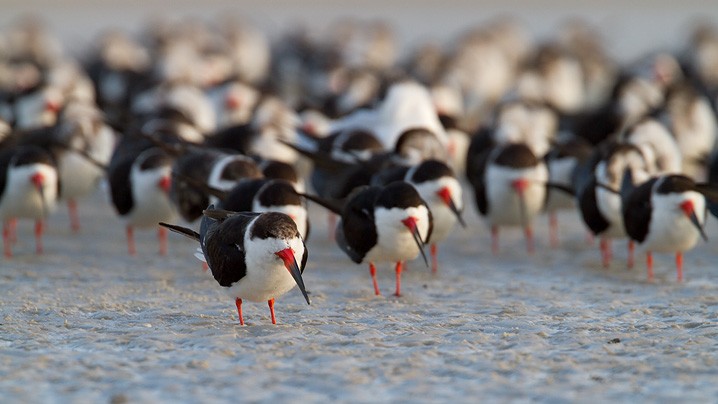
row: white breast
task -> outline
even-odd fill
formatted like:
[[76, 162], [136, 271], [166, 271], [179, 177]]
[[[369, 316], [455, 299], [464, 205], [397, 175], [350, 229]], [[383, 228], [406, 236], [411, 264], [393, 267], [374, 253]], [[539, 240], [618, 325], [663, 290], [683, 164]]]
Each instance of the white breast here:
[[441, 198], [436, 193], [444, 187], [448, 187], [454, 203], [460, 212], [463, 208], [462, 191], [460, 184], [455, 178], [449, 177], [443, 177], [436, 181], [427, 182], [420, 184], [416, 184], [412, 183], [428, 206], [432, 214], [433, 226], [429, 241], [426, 243], [438, 243], [446, 239], [456, 224], [458, 220], [456, 216]]
[[645, 250], [657, 252], [681, 252], [689, 250], [695, 247], [700, 237], [700, 233], [681, 209], [680, 204], [687, 200], [692, 201], [699, 223], [705, 225], [705, 198], [694, 190], [680, 194], [651, 194], [651, 201], [653, 209], [649, 226], [647, 237], [641, 245]]
[[535, 167], [520, 169], [514, 169], [492, 165], [488, 166], [485, 174], [486, 178], [486, 194], [488, 206], [487, 219], [491, 225], [510, 226], [522, 226], [521, 217], [521, 207], [518, 193], [511, 187], [513, 181], [523, 178], [528, 180], [529, 184], [524, 193], [526, 224], [529, 224], [542, 209], [545, 201], [546, 189], [545, 184], [548, 180], [548, 171], [545, 165], [541, 164]]
[[171, 175], [171, 167], [167, 166], [155, 169], [140, 171], [137, 165], [133, 165], [130, 174], [130, 180], [132, 183], [132, 193], [134, 204], [133, 209], [124, 217], [128, 224], [139, 227], [147, 227], [156, 226], [159, 221], [171, 222], [176, 215], [176, 208], [171, 202], [167, 193], [163, 191], [158, 187], [158, 183], [162, 177]]
[[[39, 219], [48, 215], [55, 207], [58, 194], [57, 183], [57, 171], [53, 166], [38, 164], [25, 165], [18, 167], [10, 167], [7, 172], [7, 180], [4, 191], [0, 199], [0, 219], [15, 218], [26, 218]], [[42, 174], [44, 178], [43, 189], [44, 203], [38, 190], [31, 181], [31, 177], [37, 173]]]
[[281, 296], [297, 285], [281, 258], [274, 254], [287, 248], [292, 248], [297, 263], [301, 266], [301, 260], [304, 253], [304, 247], [301, 239], [297, 238], [286, 240], [282, 240], [271, 238], [250, 240], [248, 235], [252, 232], [247, 230], [244, 241], [246, 255], [245, 260], [247, 271], [244, 277], [226, 289], [232, 297], [258, 302], [264, 301]]
[[390, 209], [378, 208], [375, 211], [375, 218], [377, 233], [377, 245], [370, 250], [365, 257], [365, 261], [376, 262], [395, 262], [414, 259], [419, 255], [420, 251], [410, 231], [401, 221], [412, 215], [417, 219], [417, 227], [421, 238], [425, 241], [428, 235], [429, 223], [428, 209], [424, 206], [406, 208], [405, 209], [395, 208]]

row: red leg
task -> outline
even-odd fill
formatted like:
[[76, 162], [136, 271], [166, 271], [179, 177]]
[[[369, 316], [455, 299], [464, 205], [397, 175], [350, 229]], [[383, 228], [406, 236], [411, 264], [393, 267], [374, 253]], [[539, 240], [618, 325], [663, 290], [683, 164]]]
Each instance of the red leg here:
[[238, 298], [236, 298], [235, 303], [237, 309], [240, 325], [244, 325], [244, 323], [241, 305], [242, 305], [242, 300]]
[[682, 252], [677, 252], [675, 257], [677, 272], [677, 280], [678, 282], [682, 282], [683, 278], [683, 256]]
[[136, 249], [134, 239], [134, 233], [133, 228], [130, 224], [126, 227], [126, 231], [128, 246], [128, 251], [129, 255], [133, 256], [136, 255]]
[[80, 229], [80, 224], [78, 212], [77, 202], [73, 199], [69, 199], [67, 203], [70, 222], [72, 232], [77, 233]]
[[13, 246], [17, 241], [17, 220], [16, 218], [12, 218], [8, 220], [9, 236], [9, 241]]
[[550, 212], [548, 215], [549, 223], [550, 248], [557, 248], [559, 245], [558, 222], [557, 212]]
[[611, 254], [611, 246], [610, 239], [605, 238], [601, 238], [600, 242], [600, 246], [602, 257], [602, 264], [604, 268], [609, 268], [612, 257]]
[[647, 271], [647, 275], [648, 281], [653, 281], [654, 276], [653, 269], [653, 259], [652, 254], [650, 251], [646, 253]]
[[3, 222], [3, 235], [4, 251], [4, 255], [7, 259], [12, 257], [12, 251], [11, 228], [11, 219]]
[[36, 254], [42, 254], [43, 252], [43, 247], [42, 238], [44, 230], [44, 223], [42, 219], [38, 219], [35, 223], [35, 227], [36, 249]]
[[634, 264], [634, 258], [635, 244], [633, 240], [629, 240], [628, 243], [628, 254], [627, 265], [629, 269], [633, 268]]
[[396, 263], [395, 272], [396, 270], [396, 289], [395, 296], [400, 297], [401, 295], [400, 288], [401, 290], [401, 274], [403, 266], [403, 262], [400, 261]]
[[164, 227], [160, 227], [158, 228], [159, 250], [159, 254], [163, 256], [167, 255], [168, 249], [168, 230]]
[[528, 254], [532, 254], [535, 252], [535, 248], [533, 236], [533, 231], [531, 226], [528, 226], [524, 228], [524, 230], [526, 245]]
[[370, 262], [370, 273], [372, 280], [375, 292], [375, 295], [380, 295], [380, 292], [376, 276], [376, 268], [374, 264]]
[[276, 324], [276, 320], [274, 308], [275, 299], [273, 298], [269, 300], [268, 301], [268, 305], [270, 310], [271, 316], [272, 324]]
[[432, 273], [436, 274], [438, 270], [438, 248], [436, 244], [431, 244], [430, 249], [431, 256], [432, 260]]
[[494, 225], [491, 227], [492, 245], [492, 252], [494, 255], [498, 254], [499, 250], [499, 230], [498, 226]]

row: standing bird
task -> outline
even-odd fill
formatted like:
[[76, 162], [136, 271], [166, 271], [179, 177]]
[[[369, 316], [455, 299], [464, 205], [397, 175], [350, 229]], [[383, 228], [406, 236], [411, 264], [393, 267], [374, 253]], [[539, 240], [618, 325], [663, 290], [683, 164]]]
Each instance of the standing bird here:
[[549, 176], [545, 163], [536, 156], [527, 145], [519, 143], [498, 146], [485, 153], [482, 161], [475, 166], [479, 169], [471, 175], [477, 206], [480, 214], [484, 216], [491, 227], [492, 239], [492, 251], [496, 254], [499, 248], [499, 226], [521, 226], [524, 230], [528, 253], [534, 252], [532, 221], [544, 206]]
[[323, 199], [308, 195], [304, 196], [341, 216], [341, 220], [336, 224], [335, 235], [338, 246], [356, 263], [368, 262], [376, 296], [380, 295], [376, 275], [375, 262], [394, 262], [396, 275], [396, 296], [401, 296], [400, 283], [403, 261], [415, 258], [421, 253], [426, 263], [423, 247], [432, 233], [432, 219], [430, 210], [412, 185], [402, 181], [396, 181], [384, 187], [368, 186], [360, 187], [351, 194], [341, 208]]
[[653, 261], [652, 252], [675, 252], [675, 256], [678, 282], [683, 280], [683, 253], [695, 247], [700, 236], [707, 241], [704, 229], [706, 217], [706, 196], [718, 196], [718, 188], [703, 184], [697, 184], [688, 177], [681, 175], [667, 175], [653, 178], [634, 188], [628, 171], [624, 178], [621, 192], [624, 199], [623, 210], [623, 218], [627, 235], [647, 252], [647, 276], [649, 281], [653, 279]]
[[[573, 137], [554, 145], [545, 158], [551, 183], [560, 185], [569, 188], [573, 188], [572, 180], [577, 167], [586, 162], [590, 157], [592, 153], [592, 147], [584, 139], [577, 137]], [[568, 194], [550, 188], [546, 197], [546, 204], [545, 209], [548, 215], [549, 221], [549, 238], [551, 247], [555, 248], [559, 246], [558, 221], [558, 216], [557, 212], [560, 210], [575, 208], [575, 197], [574, 193]]]
[[[639, 182], [648, 180], [650, 173], [649, 164], [640, 149], [632, 144], [606, 143], [599, 147], [589, 161], [579, 169], [576, 180], [577, 184], [577, 200], [582, 219], [593, 235], [600, 237], [600, 246], [602, 258], [602, 265], [607, 269], [612, 259], [611, 239], [622, 238], [626, 236], [622, 211], [622, 200], [618, 190], [625, 172], [630, 170], [632, 179]], [[629, 239], [628, 248], [628, 268], [633, 267], [633, 257], [634, 243]]]
[[43, 251], [42, 236], [44, 229], [44, 220], [54, 207], [59, 194], [60, 185], [56, 165], [50, 154], [40, 148], [33, 146], [20, 146], [8, 148], [0, 152], [0, 218], [3, 222], [4, 255], [8, 258], [12, 256], [11, 246], [15, 237], [16, 218], [28, 218], [35, 219], [36, 251], [39, 255]]
[[[177, 215], [176, 210], [169, 197], [171, 182], [172, 158], [158, 148], [148, 148], [138, 152], [130, 147], [115, 153], [108, 168], [108, 178], [112, 202], [117, 212], [126, 222], [126, 230], [129, 254], [135, 256], [134, 227], [154, 227], [158, 221], [170, 221]], [[159, 253], [164, 256], [167, 252], [167, 231], [160, 227], [158, 234], [160, 244]]]
[[461, 186], [452, 169], [446, 164], [437, 160], [428, 160], [411, 167], [396, 167], [377, 174], [373, 180], [373, 185], [385, 185], [393, 181], [402, 180], [407, 182], [414, 186], [431, 211], [433, 227], [430, 238], [425, 241], [430, 245], [430, 250], [432, 261], [432, 272], [436, 273], [438, 268], [438, 249], [437, 245], [448, 237], [458, 220], [463, 227], [467, 227], [461, 215], [463, 207], [462, 192]]
[[[244, 325], [241, 305], [244, 299], [252, 301], [267, 301], [270, 309], [272, 323], [277, 324], [274, 309], [275, 298], [284, 294], [297, 285], [309, 305], [310, 301], [301, 276], [306, 265], [308, 252], [293, 220], [287, 215], [275, 212], [255, 213], [216, 210], [211, 205], [205, 212], [201, 221], [199, 233], [183, 227], [163, 223], [159, 225], [200, 242], [201, 254], [195, 255], [207, 263], [216, 281], [234, 298], [238, 313], [240, 324]], [[296, 256], [301, 256], [301, 266], [297, 264]]]

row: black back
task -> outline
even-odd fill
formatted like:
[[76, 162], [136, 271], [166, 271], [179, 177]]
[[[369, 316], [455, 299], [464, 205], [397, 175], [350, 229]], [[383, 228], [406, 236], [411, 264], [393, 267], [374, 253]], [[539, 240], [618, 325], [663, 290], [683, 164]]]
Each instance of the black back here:
[[586, 186], [578, 190], [578, 194], [577, 196], [580, 213], [584, 222], [595, 235], [599, 234], [605, 231], [610, 226], [610, 222], [605, 219], [599, 210], [596, 198], [596, 192], [597, 182], [595, 178], [591, 178], [586, 185]]
[[254, 199], [260, 189], [272, 180], [261, 178], [259, 179], [247, 179], [239, 181], [232, 189], [227, 192], [226, 198], [221, 201], [218, 205], [218, 208], [231, 211], [240, 212], [251, 212]]
[[251, 149], [252, 143], [258, 134], [251, 124], [242, 124], [228, 127], [220, 130], [213, 135], [206, 138], [205, 145], [216, 148], [227, 149], [232, 150], [247, 155], [251, 153]]
[[108, 177], [110, 194], [112, 202], [118, 214], [123, 216], [129, 213], [134, 207], [134, 200], [132, 194], [132, 185], [130, 175], [133, 165], [138, 158], [143, 159], [139, 162], [141, 170], [153, 169], [161, 166], [171, 164], [171, 157], [159, 148], [151, 147], [136, 154], [128, 152], [123, 152], [113, 157], [107, 171]]
[[411, 175], [411, 177], [406, 180], [413, 182], [411, 183], [420, 184], [429, 181], [436, 180], [443, 177], [455, 177], [453, 170], [444, 162], [437, 160], [426, 160], [419, 164]]
[[520, 143], [515, 143], [511, 144], [507, 144], [499, 147], [495, 155], [492, 156], [492, 163], [500, 166], [514, 168], [529, 168], [534, 167], [539, 164], [540, 161], [527, 145]]
[[371, 185], [378, 186], [385, 186], [393, 182], [397, 181], [401, 181], [405, 180], [407, 173], [411, 167], [407, 166], [398, 166], [396, 167], [390, 167], [379, 172], [373, 175], [371, 181]]
[[364, 186], [356, 190], [348, 199], [342, 211], [340, 227], [338, 226], [335, 233], [338, 246], [350, 257], [348, 258], [357, 263], [361, 263], [368, 251], [376, 245], [377, 241], [377, 235], [374, 218], [374, 205], [381, 192], [381, 187], [376, 187]]
[[293, 205], [298, 206], [302, 206], [303, 202], [302, 198], [297, 193], [291, 183], [283, 180], [268, 180], [257, 192], [254, 199], [258, 201], [263, 206], [267, 207]]
[[247, 271], [245, 258], [246, 254], [244, 243], [244, 236], [248, 226], [260, 214], [256, 213], [242, 213], [223, 219], [215, 219], [203, 216], [200, 227], [200, 242], [203, 253], [214, 278], [222, 287], [229, 287], [244, 277]]
[[280, 179], [288, 181], [296, 184], [299, 180], [299, 175], [294, 167], [290, 164], [281, 161], [273, 160], [267, 160], [262, 162], [259, 166], [260, 169], [265, 178]]
[[[286, 239], [300, 236], [294, 222], [289, 216], [274, 212], [259, 213], [241, 212], [228, 212], [226, 217], [218, 219], [203, 216], [200, 228], [200, 240], [202, 249], [208, 264], [216, 281], [223, 287], [229, 287], [243, 278], [247, 274], [246, 259], [246, 247], [244, 243], [245, 234], [250, 231], [250, 239], [257, 239], [275, 238]], [[300, 270], [303, 273], [308, 257], [308, 252], [305, 245], [304, 253], [301, 259]], [[208, 209], [213, 211], [213, 206]]]
[[642, 243], [647, 236], [653, 209], [651, 202], [652, 189], [658, 178], [654, 178], [634, 188], [627, 198], [622, 201], [624, 225], [626, 231], [629, 237], [637, 242]]
[[[206, 183], [214, 165], [224, 154], [215, 150], [203, 149], [193, 149], [176, 159], [173, 171], [183, 177], [188, 177], [200, 182]], [[209, 204], [209, 198], [206, 193], [186, 181], [173, 181], [170, 193], [171, 198], [183, 219], [191, 222], [202, 216], [202, 212]]]

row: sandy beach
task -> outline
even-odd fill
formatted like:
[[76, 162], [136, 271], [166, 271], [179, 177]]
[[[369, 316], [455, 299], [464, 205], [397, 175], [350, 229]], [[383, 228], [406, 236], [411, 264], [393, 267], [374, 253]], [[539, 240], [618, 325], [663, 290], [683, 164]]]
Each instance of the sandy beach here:
[[[378, 277], [384, 296], [374, 297], [367, 268], [352, 264], [327, 238], [324, 213], [312, 208], [316, 231], [308, 243], [310, 258], [304, 278], [313, 303], [307, 306], [296, 288], [277, 301], [278, 326], [271, 325], [266, 304], [244, 304], [247, 326], [238, 326], [234, 306], [192, 255], [195, 245], [179, 236], [171, 237], [170, 257], [157, 256], [154, 231], [139, 232], [139, 257], [126, 256], [123, 227], [100, 192], [93, 200], [82, 203], [82, 234], [71, 235], [65, 212], [59, 212], [50, 220], [45, 255], [35, 257], [29, 222], [21, 226], [16, 259], [2, 261], [0, 360], [0, 391], [7, 402], [305, 401], [473, 401], [478, 400], [559, 402], [591, 399], [606, 401], [712, 401], [716, 396], [718, 294], [715, 241], [702, 245], [686, 256], [686, 282], [676, 283], [672, 256], [656, 255], [657, 275], [654, 283], [646, 283], [644, 262], [627, 271], [623, 246], [616, 245], [616, 259], [609, 270], [601, 269], [598, 248], [586, 245], [584, 229], [572, 211], [561, 216], [563, 245], [552, 251], [541, 238], [535, 256], [527, 256], [520, 231], [504, 232], [500, 255], [491, 255], [488, 233], [470, 203], [466, 212], [470, 230], [458, 231], [441, 250], [441, 267], [436, 277], [419, 261], [411, 262], [403, 280], [404, 297], [393, 298], [393, 270], [381, 266]], [[535, 229], [540, 236], [548, 232], [544, 220]], [[708, 236], [718, 236], [718, 226], [711, 222]]]
[[[536, 222], [537, 252], [528, 256], [520, 230], [502, 232], [500, 254], [491, 255], [489, 231], [476, 212], [471, 195], [464, 195], [467, 230], [458, 229], [440, 250], [440, 272], [433, 276], [420, 260], [410, 262], [404, 275], [401, 298], [393, 297], [394, 273], [388, 266], [379, 267], [379, 283], [384, 296], [374, 296], [367, 267], [353, 264], [327, 237], [326, 214], [314, 205], [311, 210], [313, 233], [307, 243], [310, 255], [304, 279], [313, 303], [308, 307], [297, 288], [276, 301], [278, 325], [272, 326], [266, 304], [246, 303], [243, 307], [247, 326], [239, 326], [234, 305], [192, 255], [196, 246], [180, 236], [170, 235], [170, 256], [158, 256], [155, 229], [137, 232], [138, 257], [127, 256], [124, 229], [101, 188], [92, 198], [80, 202], [82, 231], [72, 235], [64, 205], [49, 219], [44, 255], [35, 256], [31, 222], [21, 222], [13, 260], [0, 257], [0, 403], [271, 402], [714, 402], [718, 397], [718, 226], [712, 216], [706, 229], [710, 240], [685, 255], [685, 282], [676, 283], [673, 255], [655, 254], [656, 281], [647, 283], [643, 256], [639, 252], [635, 269], [627, 270], [625, 242], [614, 243], [615, 260], [609, 269], [602, 268], [597, 244], [588, 245], [585, 228], [574, 211], [560, 215], [562, 245], [554, 251], [548, 247], [546, 217]], [[566, 17], [577, 15], [599, 23], [614, 55], [626, 61], [652, 48], [672, 48], [683, 43], [689, 22], [697, 16], [718, 22], [718, 7], [704, 2], [641, 1], [626, 7], [617, 1], [583, 3], [572, 10], [562, 1], [516, 3], [456, 1], [450, 6], [422, 0], [408, 9], [404, 3], [371, 1], [365, 3], [268, 1], [214, 2], [67, 1], [63, 2], [5, 0], [0, 18], [0, 30], [25, 12], [39, 12], [73, 53], [90, 45], [97, 33], [110, 26], [136, 31], [151, 14], [195, 15], [208, 19], [227, 9], [246, 15], [261, 28], [274, 34], [299, 21], [319, 30], [338, 16], [384, 17], [394, 24], [404, 45], [426, 38], [449, 39], [466, 27], [509, 12], [521, 19], [533, 35], [546, 37]]]

